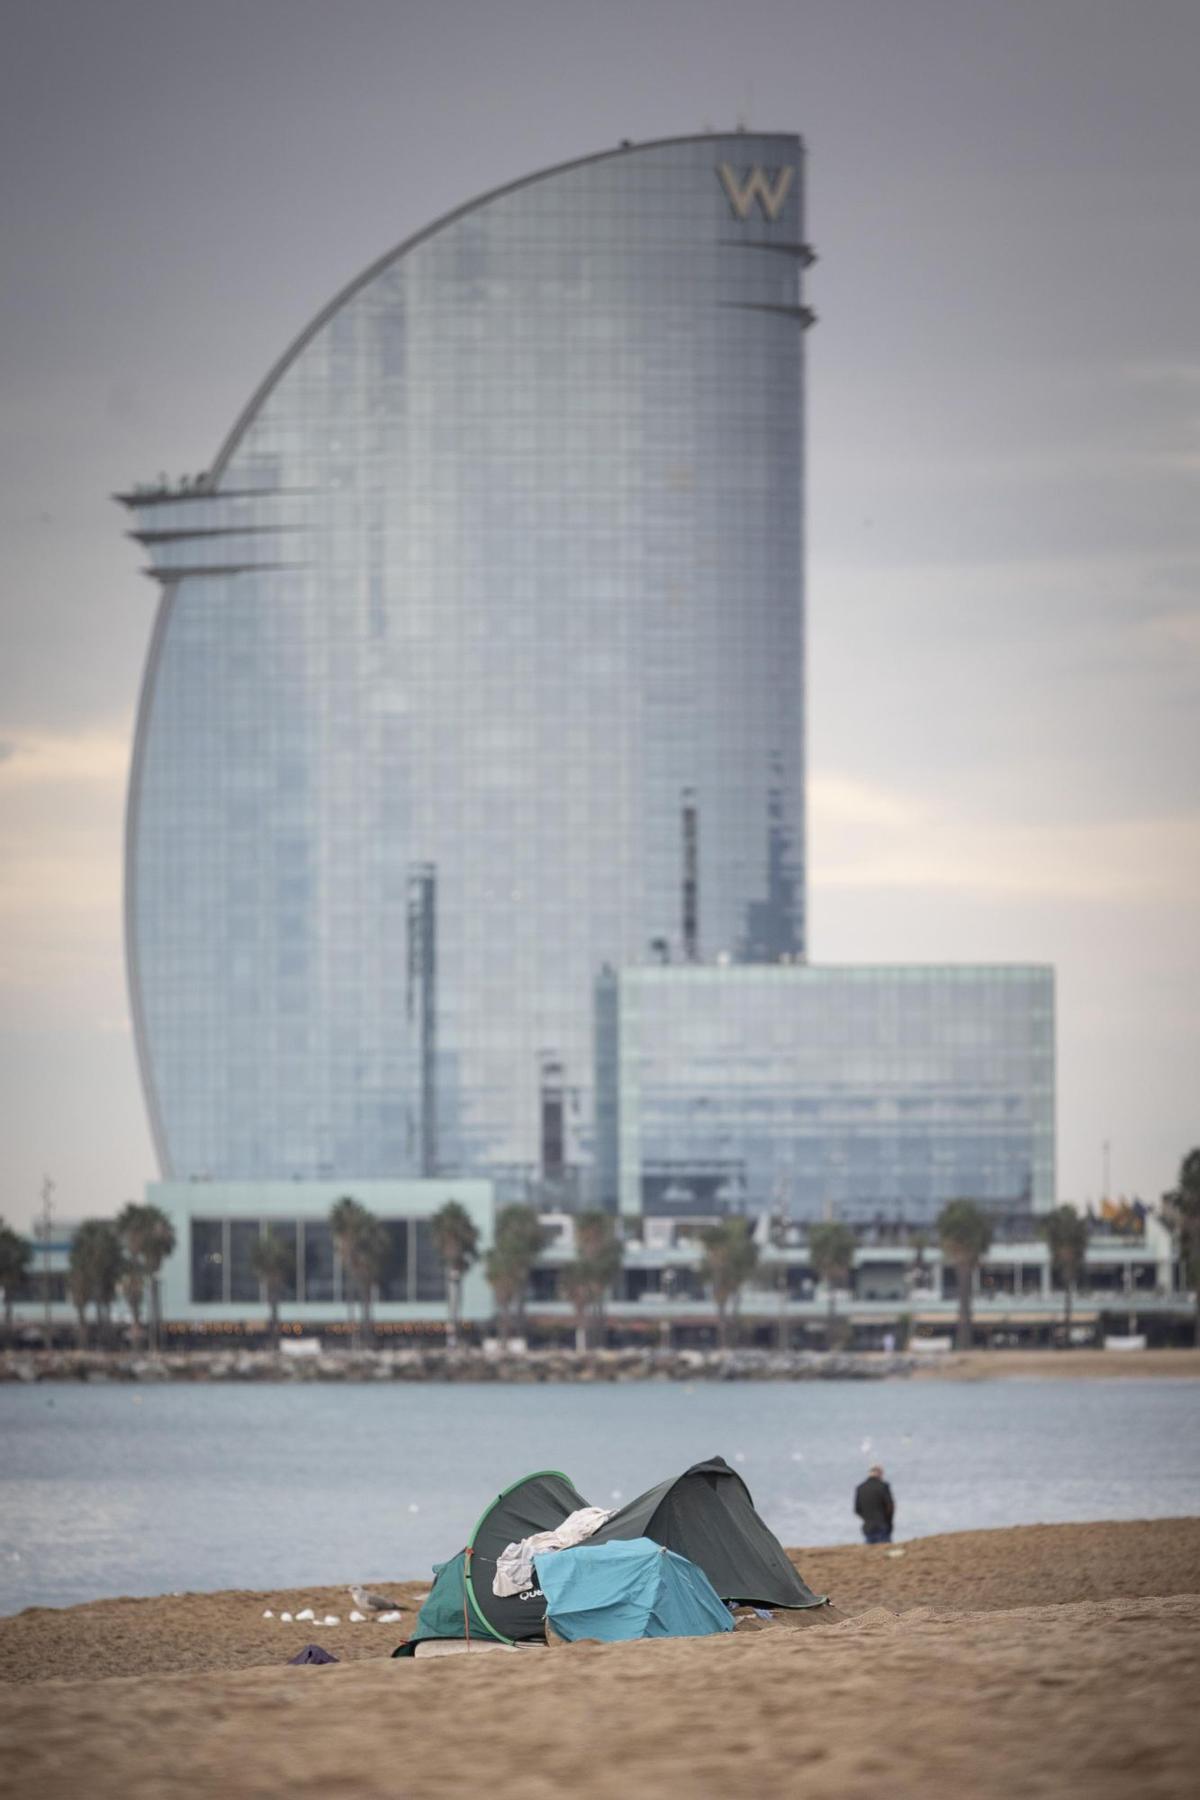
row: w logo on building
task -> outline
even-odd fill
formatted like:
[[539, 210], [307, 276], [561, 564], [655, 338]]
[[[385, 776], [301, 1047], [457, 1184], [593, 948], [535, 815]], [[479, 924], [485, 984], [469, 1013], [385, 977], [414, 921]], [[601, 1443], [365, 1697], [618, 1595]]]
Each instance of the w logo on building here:
[[772, 180], [760, 166], [753, 167], [744, 181], [740, 181], [732, 165], [722, 163], [717, 171], [736, 217], [747, 220], [756, 199], [768, 221], [774, 221], [778, 216], [788, 196], [795, 171], [792, 166], [785, 166], [773, 172]]

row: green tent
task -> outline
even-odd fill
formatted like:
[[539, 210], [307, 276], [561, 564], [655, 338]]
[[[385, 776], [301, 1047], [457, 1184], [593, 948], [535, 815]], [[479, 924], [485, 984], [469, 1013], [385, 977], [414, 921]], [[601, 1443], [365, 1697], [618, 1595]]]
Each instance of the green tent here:
[[[722, 1600], [776, 1608], [803, 1609], [826, 1604], [802, 1580], [779, 1543], [756, 1512], [744, 1480], [720, 1457], [713, 1457], [652, 1488], [619, 1510], [587, 1542], [591, 1545], [646, 1537], [698, 1565]], [[482, 1513], [467, 1547], [448, 1562], [436, 1566], [434, 1586], [419, 1614], [412, 1637], [394, 1653], [409, 1656], [421, 1639], [478, 1637], [506, 1643], [543, 1639], [546, 1604], [540, 1585], [503, 1599], [491, 1592], [497, 1560], [507, 1545], [558, 1526], [569, 1514], [589, 1504], [559, 1471], [538, 1471], [505, 1489]]]
[[414, 1654], [416, 1643], [425, 1639], [462, 1638], [465, 1634], [467, 1600], [464, 1576], [466, 1553], [464, 1549], [447, 1562], [434, 1565], [434, 1581], [429, 1595], [420, 1609], [412, 1636], [393, 1654], [398, 1655]]
[[522, 1479], [498, 1495], [479, 1518], [467, 1547], [446, 1563], [435, 1565], [433, 1587], [418, 1616], [413, 1634], [394, 1654], [411, 1655], [420, 1640], [477, 1637], [508, 1643], [544, 1638], [545, 1598], [536, 1585], [515, 1596], [499, 1597], [491, 1591], [498, 1557], [509, 1544], [557, 1527], [573, 1512], [588, 1505], [567, 1477], [559, 1471], [539, 1471]]
[[755, 1510], [746, 1484], [722, 1457], [715, 1456], [646, 1491], [615, 1514], [588, 1540], [589, 1545], [647, 1537], [698, 1565], [723, 1600], [767, 1607], [802, 1609], [824, 1605], [826, 1599], [813, 1593], [796, 1571], [779, 1542]]

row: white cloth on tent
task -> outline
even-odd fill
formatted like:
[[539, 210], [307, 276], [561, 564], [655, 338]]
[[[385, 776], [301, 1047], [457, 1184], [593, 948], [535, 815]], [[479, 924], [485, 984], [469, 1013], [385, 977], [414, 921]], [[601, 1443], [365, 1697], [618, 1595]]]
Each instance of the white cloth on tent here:
[[534, 1560], [538, 1555], [576, 1546], [590, 1538], [611, 1515], [610, 1510], [589, 1506], [574, 1511], [555, 1529], [541, 1532], [515, 1543], [510, 1543], [498, 1557], [492, 1592], [499, 1597], [509, 1597], [520, 1593], [532, 1585]]

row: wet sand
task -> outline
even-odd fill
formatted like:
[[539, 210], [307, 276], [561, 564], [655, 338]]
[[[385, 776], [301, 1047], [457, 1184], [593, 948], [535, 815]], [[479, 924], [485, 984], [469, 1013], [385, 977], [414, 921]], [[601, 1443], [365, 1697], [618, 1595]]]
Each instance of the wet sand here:
[[[0, 1794], [170, 1800], [178, 1796], [454, 1797], [483, 1785], [491, 1795], [606, 1800], [645, 1795], [755, 1796], [1012, 1795], [1176, 1796], [1192, 1792], [1200, 1740], [1200, 1518], [954, 1534], [902, 1543], [903, 1557], [857, 1545], [793, 1553], [809, 1582], [835, 1599], [844, 1621], [804, 1631], [396, 1661], [388, 1654], [406, 1626], [281, 1624], [260, 1619], [264, 1605], [346, 1610], [344, 1590], [105, 1602], [59, 1611], [35, 1608], [0, 1623]], [[339, 1666], [288, 1668], [284, 1660], [311, 1639], [343, 1659]], [[422, 1584], [379, 1583], [411, 1604]]]

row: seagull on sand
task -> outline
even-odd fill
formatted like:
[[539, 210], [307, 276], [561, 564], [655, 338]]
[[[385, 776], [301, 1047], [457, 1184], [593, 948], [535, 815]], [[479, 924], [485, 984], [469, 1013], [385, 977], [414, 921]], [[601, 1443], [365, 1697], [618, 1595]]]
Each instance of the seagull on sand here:
[[381, 1595], [371, 1592], [360, 1586], [351, 1586], [348, 1590], [357, 1608], [367, 1612], [379, 1612], [402, 1611], [397, 1602]]

